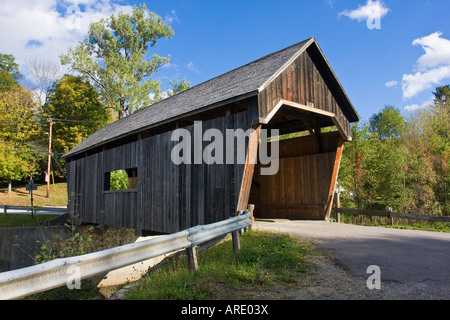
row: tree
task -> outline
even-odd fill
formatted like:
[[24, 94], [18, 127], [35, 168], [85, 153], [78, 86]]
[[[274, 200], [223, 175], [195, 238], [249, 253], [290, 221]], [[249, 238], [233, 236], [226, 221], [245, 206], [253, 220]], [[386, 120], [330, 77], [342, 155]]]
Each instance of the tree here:
[[18, 83], [9, 72], [8, 72], [4, 70], [0, 71], [0, 92], [8, 91], [12, 89], [13, 87], [17, 87], [19, 85]]
[[39, 155], [33, 148], [33, 141], [35, 141], [39, 132], [36, 116], [37, 107], [32, 98], [32, 94], [20, 85], [5, 92], [0, 95], [0, 145], [1, 149], [0, 168], [0, 178], [9, 182], [9, 192], [11, 189], [11, 184], [13, 180], [20, 180], [34, 173], [37, 169], [36, 165]]
[[13, 88], [18, 86], [18, 82], [16, 82], [22, 78], [22, 76], [19, 71], [18, 66], [15, 62], [15, 58], [12, 55], [0, 54], [0, 92], [7, 91]]
[[450, 214], [450, 122], [449, 85], [436, 88], [434, 104], [409, 115], [407, 119], [403, 118], [398, 109], [388, 106], [370, 117], [369, 123], [362, 122], [352, 125], [351, 130], [353, 140], [345, 144], [339, 175], [339, 183], [347, 192], [354, 195], [347, 204], [344, 196], [344, 205], [350, 206], [355, 205], [360, 209], [367, 208], [382, 210], [389, 206], [397, 211], [418, 213], [423, 214], [446, 215]]
[[[358, 209], [362, 209], [374, 203], [374, 192], [373, 187], [374, 175], [370, 165], [377, 149], [377, 145], [378, 141], [375, 139], [375, 135], [370, 132], [369, 128], [369, 124], [362, 121], [351, 126], [352, 141], [346, 143], [343, 152], [339, 174], [339, 183], [346, 191], [346, 195], [352, 195], [351, 200], [354, 200]], [[345, 196], [343, 200], [345, 201]]]
[[18, 65], [15, 61], [14, 55], [0, 54], [0, 71], [5, 71], [11, 74], [12, 78], [17, 81], [23, 78], [24, 77], [20, 74]]
[[[95, 89], [87, 82], [82, 80], [82, 78], [66, 74], [60, 79], [55, 81], [49, 92], [47, 104], [43, 108], [43, 119], [52, 118], [54, 122], [52, 130], [53, 135], [52, 150], [56, 153], [66, 153], [90, 135], [110, 122], [111, 118], [109, 113], [104, 107]], [[45, 130], [48, 130], [48, 122], [43, 120]]]
[[153, 13], [148, 11], [146, 5], [141, 5], [138, 9], [135, 5], [132, 15], [120, 13], [117, 17], [113, 15], [108, 19], [103, 19], [90, 25], [87, 39], [79, 43], [77, 47], [69, 49], [68, 54], [60, 56], [63, 64], [69, 64], [73, 70], [77, 72], [90, 81], [100, 94], [106, 107], [115, 111], [120, 119], [160, 99], [162, 83], [151, 78], [152, 74], [158, 71], [161, 66], [169, 62], [169, 58], [162, 57], [156, 54], [149, 56], [149, 50], [155, 46], [160, 39], [170, 39], [174, 34], [173, 29]]
[[435, 105], [440, 105], [443, 107], [448, 106], [450, 103], [450, 85], [446, 85], [446, 86], [437, 87], [436, 90], [437, 91], [432, 93], [435, 95], [435, 100], [434, 98]]
[[31, 74], [35, 81], [35, 88], [34, 93], [37, 101], [39, 101], [39, 105], [42, 106], [46, 103], [49, 94], [49, 90], [51, 89], [53, 82], [57, 80], [60, 75], [61, 70], [61, 66], [53, 61], [49, 60], [34, 58], [29, 60], [26, 65], [28, 70]]
[[378, 137], [383, 140], [390, 139], [395, 139], [400, 137], [405, 125], [405, 121], [401, 114], [399, 110], [392, 106], [386, 106], [378, 113], [373, 115], [370, 119], [371, 131], [378, 134]]
[[434, 104], [428, 107], [418, 111], [410, 117], [404, 137], [404, 144], [408, 147], [410, 154], [410, 172], [411, 180], [418, 209], [428, 214], [446, 215], [450, 214], [450, 105], [448, 102], [450, 98], [450, 94], [449, 85], [436, 88]]

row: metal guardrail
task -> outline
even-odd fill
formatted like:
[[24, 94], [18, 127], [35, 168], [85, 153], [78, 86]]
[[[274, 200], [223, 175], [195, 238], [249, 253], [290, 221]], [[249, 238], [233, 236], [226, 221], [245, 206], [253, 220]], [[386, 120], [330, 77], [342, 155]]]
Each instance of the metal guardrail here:
[[[8, 214], [8, 210], [15, 210], [30, 211], [30, 215], [31, 213], [31, 207], [29, 206], [18, 206], [4, 205], [0, 205], [0, 209], [2, 209], [1, 213], [6, 214]], [[64, 213], [68, 212], [66, 207], [35, 207], [34, 210], [39, 212], [40, 211], [51, 212]]]
[[180, 250], [193, 248], [197, 245], [230, 233], [235, 233], [251, 224], [250, 213], [248, 213], [208, 225], [192, 227], [186, 230], [145, 241], [125, 245], [93, 253], [67, 258], [58, 259], [30, 267], [0, 273], [0, 300], [16, 299], [62, 286], [67, 285], [72, 275], [76, 270], [80, 280], [85, 279], [126, 266]]
[[242, 229], [250, 225], [250, 213], [246, 213], [241, 215], [233, 218], [206, 225], [201, 225], [197, 226], [187, 229], [189, 232], [188, 241], [194, 246], [209, 241], [218, 237], [234, 231]]

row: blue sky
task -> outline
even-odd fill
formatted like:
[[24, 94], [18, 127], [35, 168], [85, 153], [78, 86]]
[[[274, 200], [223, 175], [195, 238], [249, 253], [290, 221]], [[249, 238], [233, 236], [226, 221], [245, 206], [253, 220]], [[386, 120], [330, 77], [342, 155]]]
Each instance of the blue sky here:
[[171, 40], [158, 42], [154, 52], [164, 56], [171, 55], [171, 63], [154, 76], [166, 85], [169, 81], [178, 78], [185, 78], [195, 85], [273, 52], [314, 36], [322, 49], [362, 119], [367, 119], [386, 105], [392, 105], [398, 108], [406, 115], [413, 110], [432, 102], [432, 92], [436, 86], [450, 84], [450, 0], [311, 0], [307, 1], [281, 0], [274, 1], [262, 0], [239, 1], [195, 0], [148, 1], [78, 0], [69, 1], [45, 0], [1, 0], [0, 13], [0, 53], [14, 54], [27, 83], [32, 82], [26, 67], [27, 62], [35, 58], [52, 60], [58, 63], [58, 56], [86, 36], [89, 22], [123, 11], [129, 12], [131, 7], [145, 2], [149, 10], [155, 12], [174, 28], [176, 34]]

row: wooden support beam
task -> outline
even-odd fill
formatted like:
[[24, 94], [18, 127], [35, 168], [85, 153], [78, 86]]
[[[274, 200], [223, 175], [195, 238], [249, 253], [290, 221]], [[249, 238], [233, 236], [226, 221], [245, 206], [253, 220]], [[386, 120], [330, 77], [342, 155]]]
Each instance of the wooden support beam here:
[[[339, 132], [344, 140], [349, 141], [350, 137], [348, 136], [338, 120], [335, 113], [330, 112], [315, 108], [310, 106], [306, 106], [295, 102], [286, 100], [281, 98], [280, 100], [265, 118], [260, 118], [260, 123], [268, 124], [273, 117], [277, 114], [282, 107], [289, 107], [299, 112], [303, 112], [306, 115], [320, 117], [325, 118], [329, 118], [337, 128]], [[285, 113], [290, 111], [282, 111]], [[301, 116], [299, 113], [299, 117]]]
[[335, 186], [336, 186], [339, 169], [343, 150], [344, 142], [343, 138], [340, 135], [338, 139], [338, 144], [336, 153], [334, 165], [328, 194], [327, 209], [325, 219], [329, 219], [331, 212], [334, 196]]
[[247, 209], [248, 203], [255, 165], [257, 161], [257, 157], [258, 147], [261, 125], [260, 125], [251, 133], [248, 145], [246, 160], [243, 177], [240, 190], [237, 211], [241, 211]]

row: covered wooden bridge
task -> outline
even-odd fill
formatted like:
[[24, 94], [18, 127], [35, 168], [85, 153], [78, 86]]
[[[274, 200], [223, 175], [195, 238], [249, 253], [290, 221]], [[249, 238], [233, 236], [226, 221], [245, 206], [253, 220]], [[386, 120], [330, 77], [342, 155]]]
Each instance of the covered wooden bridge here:
[[[326, 219], [329, 215], [344, 142], [350, 140], [350, 123], [358, 121], [359, 117], [317, 43], [314, 37], [252, 62], [137, 112], [97, 131], [65, 155], [68, 178], [69, 212], [79, 214], [79, 222], [136, 229], [136, 234], [171, 233], [196, 225], [210, 223], [228, 218], [251, 203], [255, 205], [255, 217], [301, 219]], [[225, 134], [226, 129], [253, 129], [245, 143], [246, 163], [199, 163], [193, 160], [188, 163], [175, 164], [170, 156], [177, 142], [172, 139], [173, 130], [183, 128], [193, 136], [198, 134], [198, 121], [201, 121], [201, 134], [212, 128]], [[279, 141], [279, 170], [273, 175], [260, 175], [262, 164], [253, 160], [258, 158], [261, 129], [278, 129], [281, 134], [307, 132], [305, 136]], [[117, 188], [111, 178], [125, 173], [125, 185]], [[238, 144], [225, 145], [223, 151], [237, 153]], [[333, 127], [334, 131], [322, 133], [326, 127]], [[203, 141], [202, 150], [211, 142]], [[192, 150], [200, 147], [194, 145], [195, 137], [192, 142]]]

